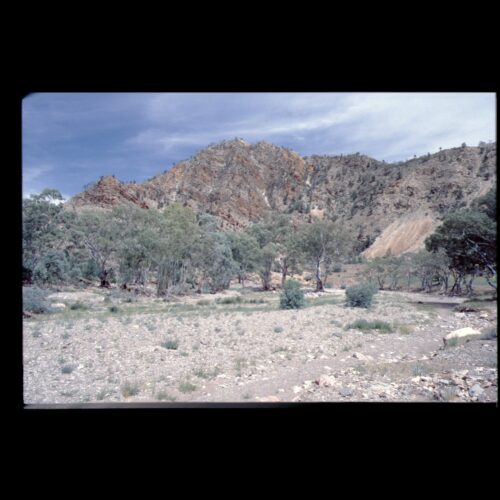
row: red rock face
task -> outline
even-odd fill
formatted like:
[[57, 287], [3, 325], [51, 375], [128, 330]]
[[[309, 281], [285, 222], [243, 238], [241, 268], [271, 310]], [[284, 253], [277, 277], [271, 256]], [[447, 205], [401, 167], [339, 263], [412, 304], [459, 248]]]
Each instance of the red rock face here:
[[395, 164], [387, 164], [363, 155], [321, 156], [302, 157], [293, 151], [264, 142], [253, 144], [240, 140], [231, 140], [205, 148], [188, 160], [181, 162], [168, 171], [141, 184], [125, 184], [112, 177], [103, 177], [92, 187], [71, 199], [66, 205], [110, 207], [125, 202], [131, 202], [143, 208], [161, 208], [175, 201], [190, 207], [197, 212], [208, 212], [220, 218], [223, 228], [242, 228], [262, 218], [267, 211], [272, 210], [292, 214], [297, 222], [310, 220], [315, 217], [338, 220], [362, 239], [369, 235], [371, 240], [380, 235], [389, 225], [410, 214], [435, 221], [446, 211], [468, 205], [470, 201], [486, 192], [496, 182], [496, 143], [480, 147], [457, 148]]
[[101, 178], [92, 188], [77, 195], [70, 200], [70, 203], [76, 206], [84, 206], [89, 205], [107, 208], [126, 202], [133, 203], [145, 209], [150, 208], [147, 204], [141, 201], [134, 193], [133, 188], [129, 185], [122, 183], [112, 176], [107, 176]]

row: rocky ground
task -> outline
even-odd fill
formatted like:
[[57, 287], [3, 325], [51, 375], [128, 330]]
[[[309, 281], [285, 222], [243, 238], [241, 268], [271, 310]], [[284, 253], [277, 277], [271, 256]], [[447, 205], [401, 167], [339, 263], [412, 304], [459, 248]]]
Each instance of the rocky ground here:
[[[307, 293], [308, 307], [298, 310], [278, 310], [278, 292], [262, 292], [236, 287], [221, 294], [184, 297], [174, 302], [95, 288], [61, 290], [50, 295], [59, 312], [24, 319], [23, 340], [24, 374], [24, 402], [28, 404], [134, 402], [242, 402], [401, 401], [497, 402], [497, 320], [496, 301], [477, 302], [473, 312], [456, 312], [454, 307], [465, 299], [433, 295], [398, 292], [378, 292], [370, 310], [345, 307], [343, 290], [331, 289], [323, 294]], [[470, 326], [483, 334], [465, 343], [444, 345], [443, 337], [451, 331]], [[346, 329], [356, 319], [381, 320], [389, 323], [391, 331]], [[240, 302], [222, 303], [232, 299]]]

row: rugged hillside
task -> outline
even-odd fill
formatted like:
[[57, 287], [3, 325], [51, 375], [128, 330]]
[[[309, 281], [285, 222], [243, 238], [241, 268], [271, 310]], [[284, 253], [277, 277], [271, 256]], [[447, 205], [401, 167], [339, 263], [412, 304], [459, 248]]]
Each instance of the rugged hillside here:
[[93, 206], [108, 207], [126, 201], [135, 203], [144, 208], [160, 208], [176, 200], [200, 212], [208, 212], [220, 218], [222, 227], [242, 228], [259, 219], [270, 209], [293, 214], [297, 220], [308, 221], [313, 217], [322, 217], [340, 221], [354, 231], [359, 241], [360, 248], [367, 248], [365, 255], [371, 257], [388, 253], [397, 254], [418, 249], [439, 221], [439, 217], [450, 210], [466, 206], [474, 199], [483, 194], [496, 182], [496, 143], [475, 147], [462, 147], [445, 150], [403, 162], [388, 164], [363, 155], [319, 156], [302, 157], [293, 151], [264, 142], [250, 144], [239, 138], [210, 146], [202, 150], [188, 160], [181, 162], [168, 171], [141, 184], [121, 183], [113, 177], [104, 177], [85, 191], [69, 200], [68, 206]]

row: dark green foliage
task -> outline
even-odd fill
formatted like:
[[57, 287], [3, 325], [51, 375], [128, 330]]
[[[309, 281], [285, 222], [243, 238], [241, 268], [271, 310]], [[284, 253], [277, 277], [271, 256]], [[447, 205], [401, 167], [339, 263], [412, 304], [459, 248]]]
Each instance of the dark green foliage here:
[[304, 293], [301, 286], [300, 282], [290, 279], [285, 282], [282, 293], [280, 295], [280, 309], [297, 309], [301, 308], [305, 306], [305, 302]]
[[47, 313], [52, 312], [52, 308], [46, 298], [48, 294], [48, 292], [37, 287], [23, 287], [23, 312], [34, 313]]
[[111, 313], [115, 313], [119, 312], [119, 308], [116, 306], [111, 306], [110, 305], [109, 310]]
[[74, 302], [70, 307], [71, 310], [87, 310], [88, 308], [88, 306], [81, 302]]
[[492, 214], [492, 209], [496, 204], [490, 192], [478, 202], [480, 208], [463, 210], [449, 214], [444, 218], [443, 222], [432, 235], [425, 240], [426, 249], [430, 252], [438, 252], [441, 248], [451, 260], [450, 267], [462, 277], [469, 274], [473, 276], [482, 273], [492, 287], [496, 288], [496, 284], [491, 282], [491, 278], [496, 277], [496, 217], [492, 218], [487, 214]]
[[368, 283], [360, 283], [346, 288], [346, 304], [350, 307], [362, 307], [367, 308], [371, 305], [374, 294], [376, 290], [372, 284]]
[[64, 252], [56, 250], [49, 250], [45, 255], [38, 260], [33, 272], [33, 281], [37, 284], [44, 285], [59, 284], [67, 281], [70, 277], [70, 269]]

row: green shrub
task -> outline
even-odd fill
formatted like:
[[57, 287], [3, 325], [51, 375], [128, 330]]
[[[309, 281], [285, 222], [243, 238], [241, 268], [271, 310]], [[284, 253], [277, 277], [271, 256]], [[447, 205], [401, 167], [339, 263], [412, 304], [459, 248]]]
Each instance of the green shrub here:
[[87, 307], [84, 303], [78, 301], [74, 303], [70, 306], [71, 311], [72, 310], [84, 310], [88, 309], [88, 305]]
[[206, 306], [210, 305], [210, 301], [205, 299], [201, 300], [200, 300], [195, 303], [199, 306]]
[[279, 326], [277, 327], [275, 327], [274, 330], [275, 333], [279, 333], [283, 332], [283, 327]]
[[337, 273], [339, 273], [343, 271], [342, 265], [340, 264], [335, 264], [332, 269], [332, 272]]
[[350, 307], [361, 307], [368, 308], [372, 302], [373, 296], [376, 291], [375, 287], [371, 284], [367, 283], [361, 283], [356, 285], [351, 286], [346, 289], [346, 304]]
[[51, 250], [39, 260], [33, 271], [33, 279], [36, 284], [56, 284], [66, 282], [70, 277], [70, 268], [64, 252], [55, 250]]
[[301, 286], [300, 282], [290, 279], [285, 282], [282, 293], [280, 295], [280, 309], [297, 309], [301, 308], [305, 306], [305, 302], [304, 293]]
[[174, 350], [178, 349], [179, 343], [177, 340], [173, 339], [166, 339], [165, 341], [161, 343], [161, 346], [165, 348], [166, 349]]
[[364, 319], [359, 319], [345, 327], [346, 330], [350, 329], [369, 330], [379, 330], [387, 332], [392, 332], [393, 330], [390, 324], [381, 320], [368, 321]]
[[37, 287], [23, 287], [23, 312], [36, 313], [45, 313], [52, 312], [52, 308], [46, 298], [49, 293]]
[[110, 308], [109, 306], [109, 311], [113, 313], [115, 313], [119, 312], [119, 308], [116, 306], [111, 306]]

